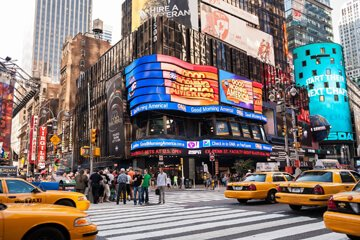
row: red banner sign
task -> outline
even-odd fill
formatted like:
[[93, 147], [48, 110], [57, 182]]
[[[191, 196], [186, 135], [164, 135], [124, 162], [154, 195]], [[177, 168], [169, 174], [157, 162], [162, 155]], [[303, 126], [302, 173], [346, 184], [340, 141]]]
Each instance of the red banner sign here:
[[33, 115], [31, 120], [30, 133], [29, 141], [30, 141], [29, 147], [28, 158], [28, 162], [31, 164], [35, 164], [36, 159], [36, 155], [37, 137], [38, 120], [38, 116], [37, 115]]
[[47, 135], [47, 127], [40, 127], [39, 130], [39, 138], [38, 155], [38, 164], [41, 169], [44, 165], [45, 167], [46, 155], [46, 149], [47, 143], [46, 139]]

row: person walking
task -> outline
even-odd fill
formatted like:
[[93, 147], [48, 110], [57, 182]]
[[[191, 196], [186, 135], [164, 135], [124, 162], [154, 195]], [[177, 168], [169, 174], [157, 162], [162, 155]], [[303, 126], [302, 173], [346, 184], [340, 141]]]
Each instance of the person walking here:
[[[149, 194], [148, 189], [150, 185], [151, 177], [150, 173], [149, 175], [148, 173], [146, 169], [145, 168], [143, 179], [141, 185], [141, 202], [145, 204], [148, 204], [149, 202]], [[145, 199], [144, 197], [145, 194]]]
[[136, 168], [133, 182], [133, 191], [134, 197], [133, 195], [134, 201], [134, 205], [137, 205], [137, 200], [138, 200], [140, 205], [142, 205], [141, 196], [141, 186], [143, 178], [140, 171], [137, 169]]
[[158, 188], [160, 193], [159, 196], [159, 203], [157, 204], [161, 204], [161, 203], [165, 204], [165, 191], [167, 178], [167, 174], [164, 172], [162, 168], [159, 168], [160, 171], [157, 177], [157, 188]]
[[128, 200], [130, 201], [131, 199], [131, 189], [132, 179], [130, 175], [127, 173], [129, 172], [128, 169], [126, 173], [127, 177], [126, 188]]
[[120, 198], [122, 195], [123, 203], [126, 204], [126, 189], [127, 175], [125, 173], [125, 169], [123, 168], [121, 168], [120, 173], [118, 176], [117, 180], [118, 184], [117, 198], [116, 203], [118, 206]]
[[85, 190], [88, 184], [88, 178], [86, 174], [85, 176], [84, 170], [80, 170], [79, 174], [76, 175], [75, 180], [76, 184], [75, 186], [76, 192], [85, 193]]
[[100, 190], [101, 186], [101, 182], [103, 179], [101, 175], [96, 171], [90, 176], [91, 186], [91, 190], [93, 197], [93, 202], [94, 204], [98, 204], [99, 200]]
[[179, 187], [178, 182], [178, 176], [176, 175], [174, 175], [173, 180], [173, 184], [174, 188], [177, 187]]
[[128, 174], [131, 178], [130, 189], [130, 197], [132, 201], [133, 199], [133, 184], [135, 172], [134, 172], [132, 167], [130, 166], [128, 170]]

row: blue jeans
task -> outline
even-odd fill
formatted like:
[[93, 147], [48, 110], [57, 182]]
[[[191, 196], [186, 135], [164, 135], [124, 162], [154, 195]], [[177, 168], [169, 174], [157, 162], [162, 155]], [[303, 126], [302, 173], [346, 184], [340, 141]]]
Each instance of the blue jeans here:
[[137, 203], [137, 192], [139, 196], [139, 204], [142, 204], [141, 193], [142, 191], [142, 187], [138, 186], [138, 187], [135, 186], [133, 187], [134, 201], [135, 206]]
[[[149, 198], [148, 187], [141, 187], [141, 191], [140, 195], [141, 197], [140, 202], [143, 203], [147, 203], [149, 202]], [[145, 197], [144, 199], [144, 195], [145, 193]]]

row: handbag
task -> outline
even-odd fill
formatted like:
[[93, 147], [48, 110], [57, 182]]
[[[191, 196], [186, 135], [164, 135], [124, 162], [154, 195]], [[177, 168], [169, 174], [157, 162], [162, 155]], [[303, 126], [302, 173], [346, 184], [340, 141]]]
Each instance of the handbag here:
[[160, 191], [157, 187], [155, 190], [155, 194], [158, 195], [160, 195]]

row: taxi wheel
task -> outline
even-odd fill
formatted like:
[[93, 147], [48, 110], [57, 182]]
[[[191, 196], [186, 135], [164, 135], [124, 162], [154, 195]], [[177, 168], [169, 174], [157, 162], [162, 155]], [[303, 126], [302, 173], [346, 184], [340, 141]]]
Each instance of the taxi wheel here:
[[302, 208], [302, 206], [298, 205], [289, 205], [290, 208], [295, 211], [300, 211]]
[[352, 240], [360, 240], [360, 237], [351, 235], [347, 235], [348, 238]]
[[72, 207], [75, 207], [74, 203], [72, 201], [64, 199], [65, 200], [60, 200], [55, 203], [56, 205], [60, 205]]
[[29, 233], [24, 239], [27, 240], [66, 240], [66, 238], [63, 233], [59, 230], [53, 227], [43, 227], [38, 229], [37, 229], [34, 231]]
[[246, 204], [248, 200], [246, 199], [237, 199], [238, 202], [244, 204]]
[[277, 191], [273, 189], [269, 191], [267, 196], [266, 201], [269, 203], [276, 203], [276, 200], [275, 195]]

